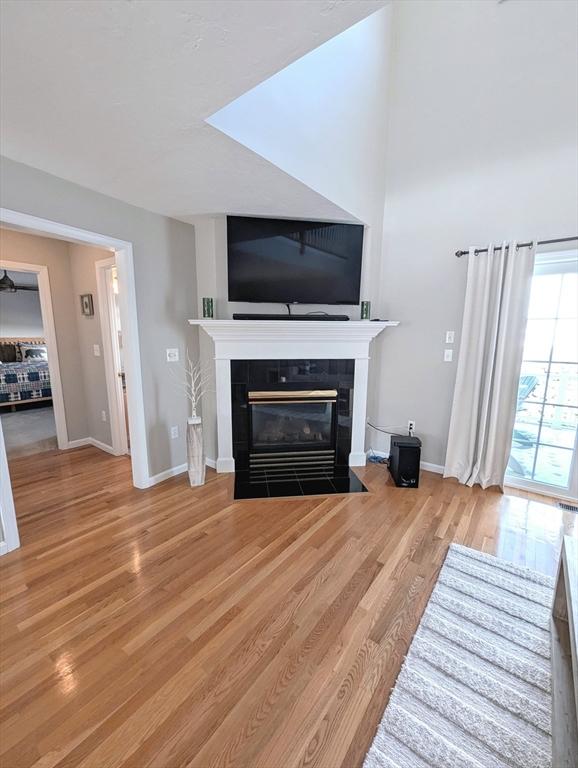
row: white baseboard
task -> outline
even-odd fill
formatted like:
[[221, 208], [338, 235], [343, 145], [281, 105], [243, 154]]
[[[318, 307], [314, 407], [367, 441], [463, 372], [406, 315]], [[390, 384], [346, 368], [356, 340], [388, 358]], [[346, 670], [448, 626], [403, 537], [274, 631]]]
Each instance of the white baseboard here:
[[103, 443], [93, 438], [89, 438], [89, 444], [97, 448], [113, 455], [116, 455], [113, 450], [112, 446]]
[[[164, 481], [165, 480], [183, 473], [187, 471], [188, 465], [185, 463], [169, 469], [155, 475], [149, 477], [149, 482], [147, 487], [150, 487]], [[216, 460], [209, 458], [205, 458], [206, 465], [212, 468], [216, 468]]]
[[185, 463], [168, 469], [155, 475], [149, 476], [149, 481], [147, 487], [150, 487], [171, 478], [181, 474], [187, 471], [188, 465]]
[[[444, 470], [444, 466], [427, 462], [421, 461], [420, 464], [420, 468], [424, 470], [439, 474], [443, 474]], [[381, 458], [389, 458], [389, 453], [380, 450], [370, 449], [367, 453], [368, 458], [372, 454]]]
[[70, 441], [69, 440], [64, 449], [67, 450], [87, 446], [92, 446], [111, 454], [115, 455], [112, 447], [94, 438], [89, 437]]
[[433, 473], [442, 474], [443, 476], [444, 470], [444, 466], [427, 462], [420, 462], [420, 466], [423, 470], [432, 472]]
[[65, 450], [73, 449], [86, 446], [91, 444], [88, 438], [79, 439], [66, 442], [68, 443], [62, 448]]

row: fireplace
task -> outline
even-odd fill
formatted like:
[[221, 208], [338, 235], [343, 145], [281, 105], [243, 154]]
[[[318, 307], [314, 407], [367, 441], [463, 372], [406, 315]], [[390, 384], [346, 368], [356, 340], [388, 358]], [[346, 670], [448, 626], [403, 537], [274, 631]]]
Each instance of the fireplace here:
[[351, 447], [351, 433], [354, 360], [232, 360], [231, 364], [233, 448], [236, 469], [235, 498], [241, 498], [364, 491], [364, 487], [348, 466]]
[[251, 470], [261, 470], [266, 468], [273, 472], [284, 471], [288, 466], [310, 472], [320, 467], [332, 466], [335, 460], [336, 418], [337, 389], [320, 390], [257, 390], [248, 392], [249, 418], [249, 464]]

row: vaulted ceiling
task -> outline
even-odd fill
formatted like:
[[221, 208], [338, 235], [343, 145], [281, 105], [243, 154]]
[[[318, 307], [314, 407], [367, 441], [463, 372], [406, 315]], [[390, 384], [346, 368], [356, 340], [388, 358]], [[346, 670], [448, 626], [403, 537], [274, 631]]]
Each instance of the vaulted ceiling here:
[[149, 210], [184, 219], [203, 213], [226, 212], [329, 218], [351, 218], [350, 213], [205, 122], [207, 117], [280, 70], [383, 6], [386, 0], [161, 0], [152, 2], [80, 2], [73, 0], [2, 0], [0, 133], [2, 155]]

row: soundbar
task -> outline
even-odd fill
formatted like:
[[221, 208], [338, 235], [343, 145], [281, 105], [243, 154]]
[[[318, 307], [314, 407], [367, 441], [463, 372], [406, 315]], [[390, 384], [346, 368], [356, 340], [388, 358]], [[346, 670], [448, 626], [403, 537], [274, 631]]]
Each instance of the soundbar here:
[[238, 313], [233, 313], [233, 320], [256, 320], [261, 321], [265, 320], [304, 321], [348, 321], [351, 319], [346, 315], [322, 314], [313, 314], [309, 315], [305, 314], [290, 315], [286, 314], [260, 314]]

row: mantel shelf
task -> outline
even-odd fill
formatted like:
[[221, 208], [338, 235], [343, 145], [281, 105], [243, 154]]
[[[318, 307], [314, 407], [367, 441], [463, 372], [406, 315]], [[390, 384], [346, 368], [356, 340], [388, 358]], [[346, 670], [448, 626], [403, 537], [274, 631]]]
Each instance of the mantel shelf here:
[[328, 321], [252, 320], [212, 319], [189, 319], [189, 324], [200, 326], [215, 341], [275, 341], [281, 343], [299, 341], [319, 341], [369, 342], [386, 328], [398, 326], [400, 321]]

